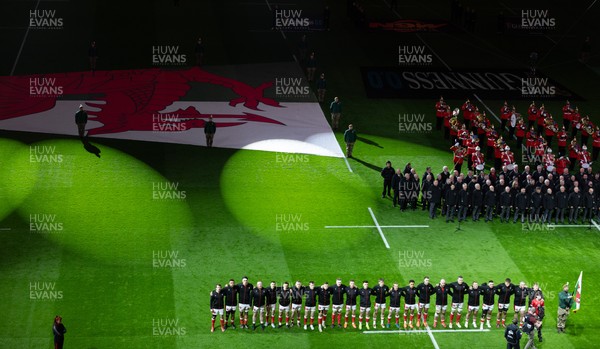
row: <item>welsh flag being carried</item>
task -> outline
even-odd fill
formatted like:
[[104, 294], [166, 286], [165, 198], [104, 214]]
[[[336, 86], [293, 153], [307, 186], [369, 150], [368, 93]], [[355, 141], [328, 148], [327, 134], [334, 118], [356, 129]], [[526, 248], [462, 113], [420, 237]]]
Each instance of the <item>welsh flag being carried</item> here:
[[575, 309], [572, 311], [577, 312], [580, 308], [580, 302], [581, 290], [582, 278], [582, 274], [583, 272], [581, 271], [577, 282], [575, 286], [574, 294], [575, 302]]

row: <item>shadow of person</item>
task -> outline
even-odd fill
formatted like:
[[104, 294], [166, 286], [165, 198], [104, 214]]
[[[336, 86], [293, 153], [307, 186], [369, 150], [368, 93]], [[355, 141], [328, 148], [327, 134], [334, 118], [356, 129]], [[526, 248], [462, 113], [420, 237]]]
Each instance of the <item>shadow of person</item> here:
[[371, 140], [367, 139], [363, 137], [357, 137], [357, 140], [359, 140], [364, 143], [374, 146], [378, 147], [379, 148], [384, 148], [381, 146], [377, 143]]
[[101, 150], [97, 147], [89, 142], [88, 138], [86, 137], [85, 136], [82, 140], [83, 145], [85, 150], [90, 153], [93, 154], [99, 158], [101, 157], [100, 152], [101, 154]]
[[350, 158], [348, 158], [354, 160], [366, 167], [378, 172], [382, 171], [380, 167], [362, 160], [358, 158], [354, 157]]

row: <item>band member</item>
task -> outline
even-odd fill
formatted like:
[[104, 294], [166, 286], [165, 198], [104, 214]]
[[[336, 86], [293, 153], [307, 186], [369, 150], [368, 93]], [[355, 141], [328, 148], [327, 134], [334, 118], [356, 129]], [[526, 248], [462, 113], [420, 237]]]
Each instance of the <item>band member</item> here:
[[598, 157], [600, 150], [600, 127], [596, 126], [594, 133], [592, 134], [593, 142], [592, 144], [593, 148], [592, 157], [592, 161], [596, 161]]
[[528, 109], [528, 126], [526, 126], [530, 129], [535, 125], [538, 113], [538, 109], [536, 106], [534, 100], [530, 105]]
[[442, 96], [440, 99], [436, 104], [435, 106], [436, 114], [436, 130], [441, 130], [442, 125], [444, 120], [444, 116], [446, 109], [446, 104]]
[[494, 125], [489, 125], [491, 126], [486, 129], [486, 139], [487, 145], [486, 143], [487, 152], [486, 157], [490, 159], [494, 157], [494, 148], [496, 144], [496, 142], [499, 138], [499, 134], [498, 133], [495, 129]]
[[534, 128], [535, 127], [530, 127], [530, 130], [527, 132], [526, 137], [526, 141], [527, 153], [529, 157], [530, 155], [529, 162], [533, 162], [530, 157], [534, 154], [536, 145], [537, 145], [537, 141], [538, 137], [537, 138], [537, 133]]
[[501, 122], [500, 133], [503, 133], [507, 124], [508, 120], [509, 120], [512, 113], [512, 112], [508, 105], [507, 100], [506, 102], [505, 100], [503, 105], [500, 109], [500, 116]]
[[468, 163], [468, 168], [471, 169], [473, 168], [472, 155], [476, 153], [476, 148], [478, 147], [479, 141], [478, 137], [475, 135], [471, 134], [471, 138], [468, 141], [466, 146], [467, 148], [467, 153], [466, 155]]
[[514, 168], [515, 161], [514, 154], [509, 146], [504, 147], [504, 152], [502, 152], [502, 165], [507, 167], [508, 170], [513, 170]]
[[516, 112], [516, 108], [512, 105], [508, 126], [509, 126], [509, 130], [508, 139], [512, 140], [514, 135], [517, 123], [520, 118], [520, 114]]
[[562, 107], [563, 119], [563, 127], [567, 132], [569, 128], [571, 123], [573, 110], [572, 109], [569, 101], [567, 100], [565, 105]]
[[472, 158], [473, 170], [480, 172], [484, 170], [485, 163], [485, 159], [483, 155], [479, 146], [475, 147], [476, 152], [470, 157]]
[[545, 118], [545, 137], [548, 147], [551, 147], [552, 141], [552, 139], [558, 131], [558, 127], [556, 122], [553, 118], [551, 114], [547, 114], [549, 115]]
[[581, 133], [582, 131], [581, 140], [581, 144], [583, 145], [587, 145], [588, 140], [590, 136], [594, 133], [594, 125], [590, 119], [589, 120], [589, 116], [585, 116], [582, 120]]
[[558, 175], [563, 175], [565, 174], [565, 170], [567, 170], [567, 175], [568, 173], [568, 169], [571, 163], [571, 161], [565, 156], [560, 156], [555, 162], [556, 170]]
[[466, 149], [463, 147], [457, 142], [450, 148], [454, 153], [453, 161], [454, 165], [454, 170], [456, 170], [460, 175], [462, 167], [462, 166], [466, 153]]
[[549, 115], [545, 108], [544, 104], [542, 104], [538, 110], [537, 117], [536, 116], [537, 128], [537, 132], [540, 136], [542, 134], [545, 124], [545, 120], [548, 115]]
[[504, 148], [506, 144], [502, 137], [500, 135], [500, 138], [495, 142], [494, 147], [494, 168], [500, 169], [502, 166], [502, 153], [504, 152]]
[[454, 143], [458, 141], [458, 134], [461, 128], [462, 128], [461, 124], [458, 120], [457, 116], [453, 115], [449, 121], [450, 125], [450, 131], [449, 129], [450, 135], [450, 141]]
[[525, 137], [527, 130], [526, 126], [522, 118], [520, 117], [519, 116], [515, 129], [515, 135], [517, 139], [517, 150], [522, 150], [523, 140]]
[[591, 165], [591, 157], [588, 151], [587, 150], [587, 146], [585, 145], [584, 144], [578, 154], [578, 160], [581, 167], [587, 170]]
[[564, 125], [558, 133], [557, 132], [558, 152], [558, 156], [565, 156], [566, 154], [566, 147], [567, 145], [568, 137], [565, 126]]
[[577, 106], [576, 108], [572, 111], [571, 118], [571, 123], [572, 127], [571, 132], [571, 136], [569, 137], [573, 138], [577, 136], [577, 132], [581, 129], [581, 117]]
[[468, 129], [466, 124], [462, 124], [461, 127], [461, 128], [458, 132], [458, 142], [464, 147], [466, 147], [466, 143], [470, 138], [470, 133]]
[[465, 124], [474, 119], [475, 115], [473, 115], [475, 110], [475, 106], [471, 103], [469, 99], [468, 99], [462, 104], [461, 109], [463, 112], [463, 120]]
[[555, 166], [555, 157], [553, 153], [551, 148], [547, 148], [544, 156], [543, 159], [544, 166], [548, 172], [549, 173], [550, 173], [554, 170]]
[[451, 119], [456, 120], [456, 117], [453, 116], [451, 110], [450, 106], [446, 105], [446, 109], [444, 113], [443, 112], [444, 122], [444, 139], [449, 139], [450, 137], [450, 127], [451, 127], [450, 123]]
[[569, 146], [569, 156], [568, 156], [570, 161], [569, 170], [572, 171], [579, 158], [579, 153], [581, 149], [575, 138], [573, 138], [570, 143]]
[[536, 164], [542, 163], [544, 157], [546, 153], [546, 145], [545, 140], [544, 138], [540, 136], [537, 141], [534, 156], [535, 154], [535, 160]]

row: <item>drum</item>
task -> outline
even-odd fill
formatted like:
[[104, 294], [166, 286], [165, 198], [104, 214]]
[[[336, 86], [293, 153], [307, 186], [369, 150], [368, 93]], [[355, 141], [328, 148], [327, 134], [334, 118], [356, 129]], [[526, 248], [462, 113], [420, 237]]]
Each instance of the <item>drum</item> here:
[[458, 116], [460, 112], [459, 108], [455, 108], [452, 112], [453, 117], [454, 116]]
[[552, 171], [556, 168], [552, 165], [548, 165], [546, 168], [547, 171], [550, 172], [554, 172]]
[[582, 168], [586, 169], [590, 168], [590, 163], [582, 163], [581, 166]]
[[510, 163], [512, 164], [508, 164], [507, 163], [506, 168], [511, 171], [514, 169], [515, 165], [514, 163]]
[[485, 170], [484, 169], [484, 164], [480, 164], [476, 166], [476, 170], [481, 171]]

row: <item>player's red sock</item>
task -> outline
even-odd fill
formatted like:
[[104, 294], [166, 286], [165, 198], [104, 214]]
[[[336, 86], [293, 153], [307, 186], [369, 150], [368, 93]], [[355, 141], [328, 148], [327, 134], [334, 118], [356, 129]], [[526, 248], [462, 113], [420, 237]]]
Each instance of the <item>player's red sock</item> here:
[[337, 318], [337, 322], [339, 326], [341, 323], [341, 313], [338, 313]]
[[346, 314], [344, 317], [344, 323], [347, 323], [348, 321], [348, 317]]
[[211, 322], [211, 329], [214, 329], [215, 319], [212, 319]]
[[359, 318], [358, 322], [361, 323], [362, 323], [362, 319], [363, 320], [361, 316], [359, 316]]
[[307, 325], [307, 318], [304, 318], [304, 325]]
[[410, 316], [410, 321], [412, 324], [414, 316], [412, 313]]
[[459, 322], [460, 322], [461, 316], [463, 314], [458, 313], [460, 314], [457, 314], [457, 318], [456, 321]]
[[449, 320], [450, 318], [450, 323], [452, 323], [454, 318], [454, 314], [452, 313], [451, 312], [450, 316]]
[[404, 322], [408, 321], [407, 320], [407, 315], [403, 315]]
[[331, 316], [331, 320], [332, 326], [334, 324], [335, 320], [335, 314], [332, 314]]
[[[278, 321], [280, 325], [282, 321], [282, 316], [278, 316]], [[286, 319], [286, 324], [287, 322], [287, 317]]]
[[400, 323], [399, 322], [399, 316], [396, 316], [395, 321], [396, 324]]
[[314, 325], [314, 318], [311, 318], [310, 321], [310, 325]]
[[428, 314], [426, 313], [423, 315], [424, 319], [425, 324], [427, 322]]
[[289, 322], [289, 316], [286, 316], [286, 326]]
[[272, 315], [271, 318], [271, 323], [274, 324], [275, 319], [275, 315]]
[[321, 325], [322, 321], [322, 317], [320, 316], [318, 316], [318, 325]]
[[389, 316], [387, 319], [387, 323], [390, 324], [391, 323], [391, 319]]
[[222, 319], [220, 319], [220, 322], [221, 328], [224, 328], [224, 320]]

